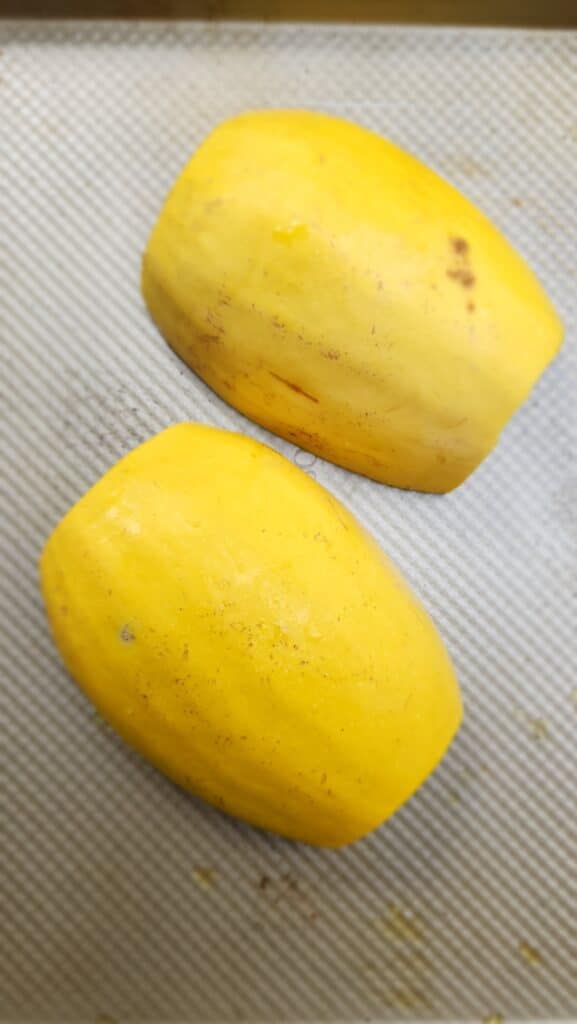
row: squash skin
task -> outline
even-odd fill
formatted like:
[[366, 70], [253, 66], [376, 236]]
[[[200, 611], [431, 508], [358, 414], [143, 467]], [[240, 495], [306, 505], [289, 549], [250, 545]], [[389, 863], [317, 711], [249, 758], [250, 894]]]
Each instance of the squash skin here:
[[317, 845], [334, 847], [349, 843], [375, 828], [412, 794], [441, 758], [461, 720], [461, 702], [453, 668], [435, 627], [376, 543], [329, 493], [281, 455], [244, 436], [194, 424], [179, 424], [156, 436], [121, 460], [68, 512], [48, 540], [41, 558], [42, 589], [54, 640], [71, 675], [123, 738], [177, 783], [217, 807], [262, 828]]
[[447, 492], [459, 485], [491, 451], [501, 431], [560, 347], [563, 327], [537, 279], [499, 231], [464, 196], [412, 156], [377, 135], [338, 118], [304, 111], [266, 111], [245, 114], [222, 123], [197, 150], [173, 187], [150, 238], [143, 262], [142, 289], [149, 311], [169, 344], [219, 395], [251, 419], [317, 455], [382, 482], [423, 491]]

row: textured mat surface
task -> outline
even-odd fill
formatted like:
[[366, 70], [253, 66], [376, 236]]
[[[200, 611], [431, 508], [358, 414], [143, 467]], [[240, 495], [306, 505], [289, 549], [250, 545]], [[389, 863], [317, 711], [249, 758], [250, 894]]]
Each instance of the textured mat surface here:
[[[197, 25], [6, 25], [0, 28], [1, 537], [0, 572], [2, 719], [0, 922], [0, 1019], [42, 1021], [237, 1020], [537, 1017], [577, 1016], [577, 322], [577, 37], [537, 33]], [[184, 417], [239, 428], [269, 441], [339, 495], [374, 532], [414, 585], [443, 630], [458, 667], [467, 703], [466, 725], [437, 774], [384, 829], [346, 852], [319, 852], [260, 834], [223, 817], [182, 793], [134, 754], [102, 724], [62, 670], [49, 638], [38, 593], [36, 560], [45, 536], [70, 504], [119, 456], [157, 430]], [[349, 116], [407, 146], [469, 194], [496, 220], [540, 273], [567, 323], [566, 347], [489, 459], [464, 487], [444, 498], [397, 492], [346, 473], [265, 434], [223, 405], [165, 346], [142, 309], [138, 285], [140, 251], [166, 190], [194, 146], [216, 121], [243, 108], [300, 104]]]

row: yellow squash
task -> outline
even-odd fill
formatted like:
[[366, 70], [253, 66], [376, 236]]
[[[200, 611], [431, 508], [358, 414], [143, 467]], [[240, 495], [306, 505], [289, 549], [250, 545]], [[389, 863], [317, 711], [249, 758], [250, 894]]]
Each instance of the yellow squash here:
[[283, 457], [247, 437], [199, 425], [182, 424], [166, 430], [124, 458], [66, 515], [46, 544], [41, 561], [42, 588], [55, 641], [72, 676], [125, 739], [175, 781], [216, 806], [261, 827], [316, 844], [336, 847], [356, 839], [375, 827], [405, 801], [439, 761], [458, 726], [462, 709], [452, 666], [433, 624], [373, 540], [331, 495]]
[[143, 292], [151, 314], [171, 346], [219, 394], [246, 415], [293, 442], [343, 466], [398, 486], [442, 493], [460, 484], [494, 446], [500, 432], [559, 347], [563, 329], [539, 282], [501, 234], [467, 199], [412, 156], [367, 130], [335, 118], [309, 112], [269, 111], [242, 115], [219, 126], [195, 154], [171, 191], [150, 239], [143, 263]]

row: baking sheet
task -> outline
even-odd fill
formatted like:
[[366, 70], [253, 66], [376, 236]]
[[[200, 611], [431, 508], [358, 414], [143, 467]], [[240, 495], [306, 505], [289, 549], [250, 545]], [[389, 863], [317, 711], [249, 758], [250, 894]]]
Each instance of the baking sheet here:
[[[577, 1017], [577, 741], [577, 213], [577, 50], [575, 33], [200, 24], [6, 24], [0, 27], [1, 547], [0, 575], [2, 715], [0, 922], [0, 1018], [4, 1021], [128, 1021], [480, 1019]], [[44, 539], [68, 506], [117, 458], [155, 431], [186, 417], [246, 431], [288, 455], [346, 502], [394, 557], [440, 625], [458, 667], [467, 706], [466, 725], [430, 782], [381, 831], [345, 851], [323, 852], [286, 842], [230, 820], [178, 790], [115, 737], [65, 675], [50, 641], [38, 593], [36, 561]], [[481, 469], [453, 495], [437, 497], [395, 491], [340, 470], [265, 433], [225, 406], [169, 351], [144, 313], [138, 286], [140, 253], [166, 190], [194, 146], [219, 118], [258, 106], [304, 106], [344, 115], [386, 134], [434, 166], [492, 215], [538, 271], [564, 317], [568, 337], [562, 354]]]

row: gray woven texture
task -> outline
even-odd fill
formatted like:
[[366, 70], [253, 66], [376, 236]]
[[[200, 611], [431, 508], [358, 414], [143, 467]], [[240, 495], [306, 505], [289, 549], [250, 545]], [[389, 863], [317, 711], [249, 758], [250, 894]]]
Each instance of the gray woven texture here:
[[[577, 37], [564, 34], [236, 25], [6, 25], [0, 31], [1, 454], [0, 653], [2, 688], [0, 928], [0, 1019], [47, 1021], [377, 1020], [406, 1018], [565, 1017], [577, 1014], [577, 387], [576, 304]], [[344, 851], [322, 852], [259, 833], [204, 806], [165, 780], [107, 729], [63, 671], [50, 641], [38, 591], [36, 561], [45, 537], [69, 505], [122, 454], [169, 423], [188, 418], [244, 430], [286, 453], [347, 503], [394, 557], [440, 625], [458, 667], [467, 706], [466, 724], [440, 769], [402, 811], [375, 835]], [[138, 287], [140, 253], [165, 192], [194, 146], [217, 121], [246, 107], [308, 106], [348, 116], [404, 144], [460, 187], [492, 216], [538, 270], [568, 327], [565, 348], [485, 464], [461, 489], [446, 498], [402, 493], [343, 472], [257, 429], [221, 402], [169, 351], [144, 313]]]

